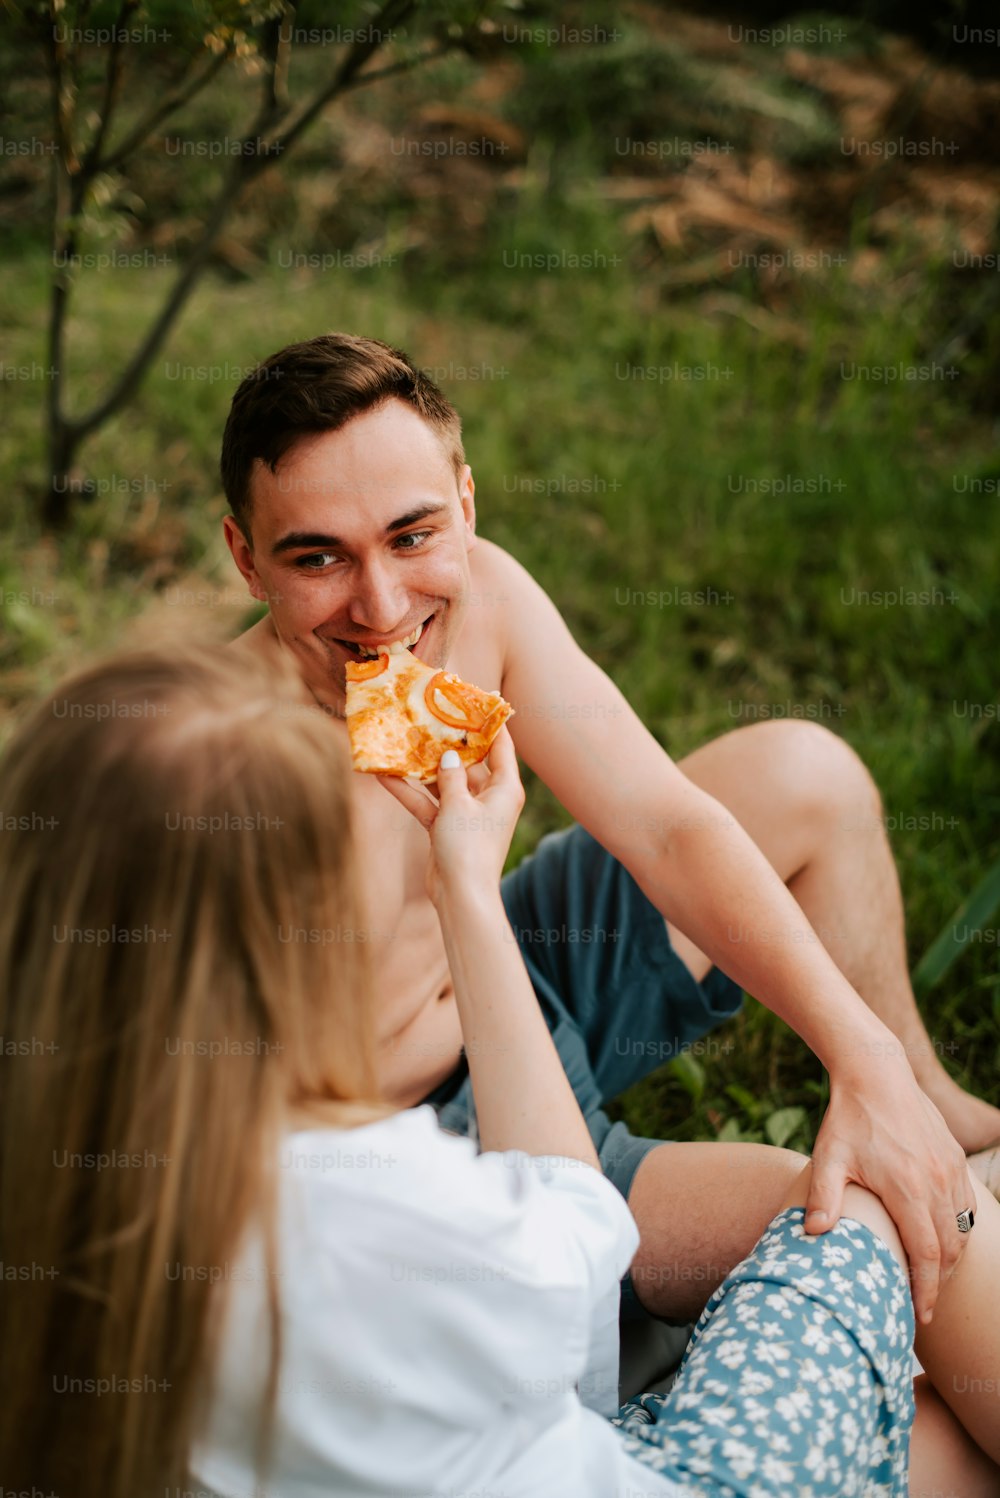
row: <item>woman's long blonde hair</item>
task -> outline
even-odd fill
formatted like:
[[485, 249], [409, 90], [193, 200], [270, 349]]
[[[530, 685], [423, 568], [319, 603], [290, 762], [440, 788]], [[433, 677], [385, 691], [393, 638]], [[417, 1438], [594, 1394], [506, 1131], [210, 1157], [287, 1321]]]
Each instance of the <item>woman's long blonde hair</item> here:
[[[346, 754], [320, 708], [304, 706], [300, 688], [228, 650], [183, 646], [119, 656], [80, 673], [35, 709], [4, 756], [0, 845], [0, 1240], [5, 1351], [0, 1386], [0, 1474], [4, 1487], [91, 1498], [144, 1498], [185, 1481], [185, 1462], [205, 1395], [222, 1304], [211, 1279], [169, 1274], [171, 1266], [225, 1266], [251, 1221], [260, 1220], [274, 1255], [275, 1171], [288, 1104], [332, 1100], [329, 1120], [351, 1126], [390, 1111], [377, 1100], [364, 928], [354, 874]], [[272, 1287], [271, 1398], [280, 1351], [277, 1299]]]

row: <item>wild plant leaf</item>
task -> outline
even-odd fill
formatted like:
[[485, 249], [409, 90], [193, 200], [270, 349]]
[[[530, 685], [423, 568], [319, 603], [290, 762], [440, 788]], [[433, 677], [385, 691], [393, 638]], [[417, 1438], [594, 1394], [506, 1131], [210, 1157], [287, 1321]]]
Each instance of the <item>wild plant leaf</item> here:
[[688, 1051], [683, 1051], [669, 1063], [671, 1073], [691, 1097], [695, 1104], [699, 1103], [704, 1091], [706, 1078], [703, 1066]]
[[764, 1128], [768, 1141], [778, 1147], [783, 1147], [803, 1128], [807, 1121], [807, 1114], [802, 1107], [792, 1106], [775, 1111], [765, 1121]]
[[998, 859], [970, 895], [957, 910], [923, 956], [913, 973], [913, 987], [918, 994], [927, 993], [940, 982], [960, 954], [973, 943], [982, 939], [982, 933], [986, 924], [1000, 907], [1000, 859]]
[[726, 1091], [730, 1098], [746, 1111], [752, 1119], [758, 1115], [759, 1105], [758, 1099], [746, 1088], [738, 1084], [731, 1084], [726, 1087]]

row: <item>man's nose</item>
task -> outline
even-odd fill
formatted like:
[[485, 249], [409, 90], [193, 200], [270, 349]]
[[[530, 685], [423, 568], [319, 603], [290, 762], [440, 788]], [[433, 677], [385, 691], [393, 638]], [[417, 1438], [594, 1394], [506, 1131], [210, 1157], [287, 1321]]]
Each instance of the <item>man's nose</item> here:
[[377, 634], [387, 634], [398, 624], [405, 620], [408, 609], [408, 599], [405, 591], [393, 577], [391, 569], [378, 562], [366, 564], [353, 591], [349, 613], [353, 624]]

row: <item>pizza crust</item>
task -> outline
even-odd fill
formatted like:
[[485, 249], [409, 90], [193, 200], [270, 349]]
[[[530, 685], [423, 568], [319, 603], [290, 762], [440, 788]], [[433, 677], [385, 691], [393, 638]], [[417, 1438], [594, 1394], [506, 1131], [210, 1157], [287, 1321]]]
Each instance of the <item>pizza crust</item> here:
[[444, 750], [455, 749], [466, 766], [481, 762], [513, 710], [498, 692], [488, 692], [462, 681], [458, 676], [429, 667], [405, 647], [396, 646], [379, 651], [378, 661], [346, 662], [346, 713], [354, 770], [433, 781]]

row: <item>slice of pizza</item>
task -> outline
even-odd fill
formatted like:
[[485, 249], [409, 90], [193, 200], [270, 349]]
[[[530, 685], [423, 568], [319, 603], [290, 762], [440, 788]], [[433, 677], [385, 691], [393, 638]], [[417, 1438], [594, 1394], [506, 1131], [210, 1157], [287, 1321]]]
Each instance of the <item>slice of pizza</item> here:
[[485, 691], [461, 680], [458, 676], [427, 665], [402, 645], [380, 648], [377, 659], [346, 663], [346, 715], [355, 770], [434, 781], [443, 751], [455, 749], [466, 766], [482, 762], [513, 709], [497, 692]]

